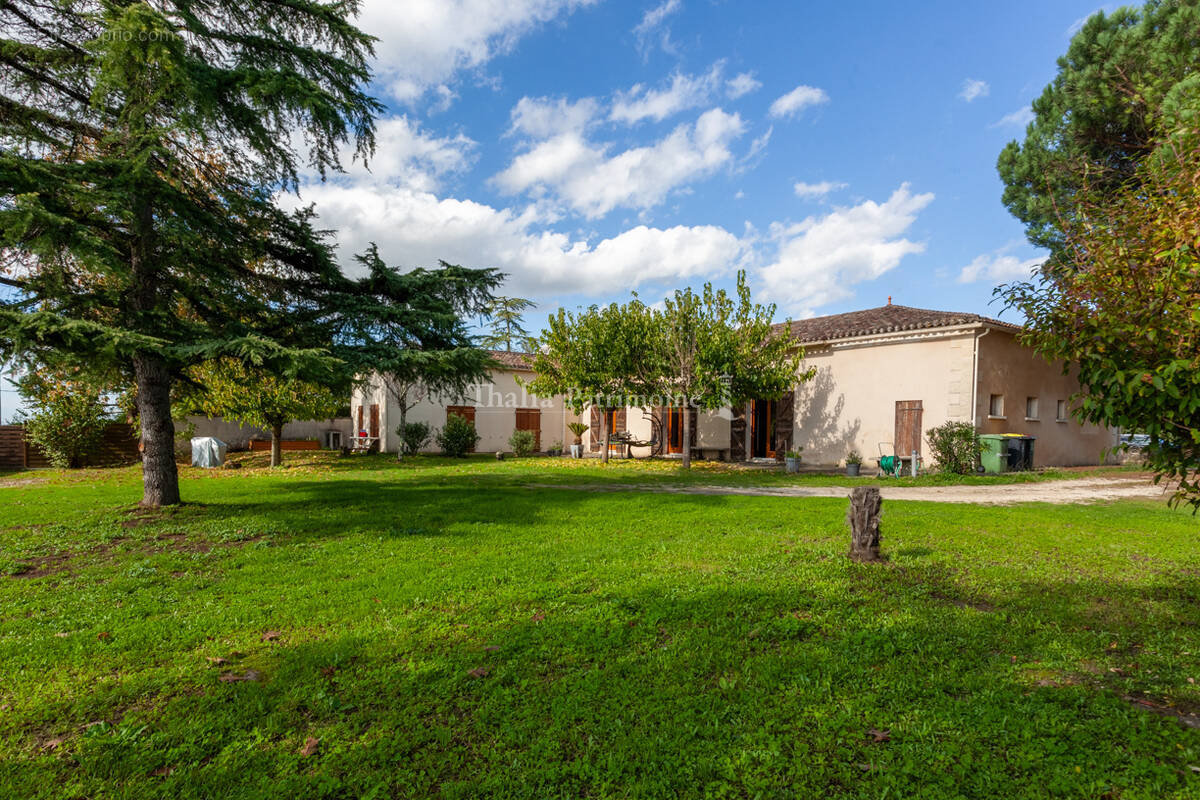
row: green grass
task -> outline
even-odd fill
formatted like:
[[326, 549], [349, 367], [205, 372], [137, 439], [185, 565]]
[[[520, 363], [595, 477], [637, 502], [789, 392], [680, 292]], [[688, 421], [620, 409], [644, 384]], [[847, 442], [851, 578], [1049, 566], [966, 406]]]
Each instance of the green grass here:
[[[991, 507], [889, 501], [885, 506], [883, 565], [850, 564], [843, 500], [529, 489], [526, 484], [832, 481], [710, 469], [685, 476], [669, 465], [417, 460], [398, 468], [386, 457], [333, 460], [303, 456], [284, 470], [183, 471], [187, 506], [156, 515], [136, 511], [140, 490], [134, 470], [6, 475], [0, 493], [0, 798], [481, 797], [1023, 797], [1200, 798], [1200, 731], [1182, 726], [1172, 714], [1200, 709], [1200, 524], [1191, 515], [1151, 503]], [[311, 756], [299, 752], [309, 737], [319, 740]]]

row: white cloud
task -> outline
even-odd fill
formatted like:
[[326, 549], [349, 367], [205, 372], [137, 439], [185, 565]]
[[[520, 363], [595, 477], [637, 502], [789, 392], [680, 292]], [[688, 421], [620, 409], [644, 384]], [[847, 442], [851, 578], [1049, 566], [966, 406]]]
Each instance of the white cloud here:
[[392, 97], [403, 102], [417, 101], [430, 89], [438, 90], [441, 104], [448, 103], [450, 86], [459, 70], [479, 68], [496, 55], [509, 52], [523, 35], [559, 16], [595, 2], [591, 0], [405, 0], [401, 7], [392, 0], [366, 0], [357, 21], [360, 27], [379, 38], [374, 61], [377, 79]]
[[815, 183], [796, 182], [793, 187], [796, 195], [802, 198], [811, 198], [816, 199], [823, 198], [830, 193], [847, 187], [846, 183], [826, 181]]
[[674, 47], [670, 40], [670, 30], [664, 26], [665, 19], [682, 9], [682, 0], [666, 0], [659, 5], [646, 11], [638, 25], [633, 30], [638, 42], [638, 49], [645, 59], [649, 51], [648, 42], [654, 34], [658, 33], [663, 52], [674, 53]]
[[515, 158], [507, 168], [493, 177], [492, 181], [500, 190], [510, 194], [527, 193], [537, 199], [551, 194], [565, 205], [590, 218], [601, 217], [618, 206], [645, 209], [661, 203], [670, 192], [693, 180], [707, 175], [732, 161], [731, 143], [744, 132], [745, 125], [738, 114], [729, 114], [718, 108], [703, 113], [693, 125], [681, 124], [665, 137], [650, 145], [627, 150], [610, 157], [607, 144], [592, 144], [580, 130], [570, 130], [550, 137]]
[[959, 95], [964, 100], [969, 103], [978, 98], [988, 96], [990, 90], [990, 86], [986, 81], [968, 78], [964, 82], [963, 87]]
[[594, 98], [584, 98], [572, 103], [563, 98], [556, 99], [523, 97], [511, 111], [512, 131], [523, 134], [534, 139], [544, 139], [568, 132], [581, 132], [595, 119], [599, 112], [599, 104]]
[[769, 111], [770, 116], [780, 118], [793, 116], [809, 106], [826, 103], [830, 99], [827, 93], [822, 89], [801, 84], [790, 92], [779, 97], [771, 105]]
[[532, 206], [524, 210], [500, 209], [466, 199], [443, 198], [406, 187], [378, 185], [340, 186], [326, 184], [308, 187], [303, 201], [316, 203], [321, 225], [337, 228], [341, 262], [349, 264], [351, 254], [362, 250], [368, 242], [376, 241], [385, 260], [401, 268], [436, 265], [438, 259], [470, 266], [493, 266], [511, 275], [503, 292], [553, 301], [567, 294], [600, 297], [646, 285], [716, 277], [737, 266], [745, 255], [745, 244], [735, 235], [717, 226], [679, 226], [663, 229], [639, 225], [594, 243], [543, 228], [545, 220]]
[[924, 243], [911, 241], [904, 236], [919, 214], [935, 197], [930, 193], [913, 195], [907, 183], [894, 191], [888, 200], [881, 204], [869, 200], [852, 207], [840, 207], [823, 216], [812, 216], [795, 225], [772, 224], [770, 236], [778, 245], [777, 259], [760, 270], [759, 277], [769, 298], [784, 310], [801, 315], [811, 314], [814, 308], [853, 296], [855, 284], [875, 279], [897, 266], [905, 256], [925, 251]]
[[1046, 256], [1037, 256], [1023, 259], [1011, 254], [1011, 251], [1023, 243], [1016, 241], [1008, 244], [992, 253], [980, 255], [960, 271], [958, 282], [963, 284], [984, 281], [997, 285], [1011, 281], [1028, 279], [1046, 262]]
[[677, 72], [673, 75], [669, 86], [661, 89], [653, 89], [639, 83], [627, 91], [616, 93], [609, 116], [610, 120], [632, 124], [647, 118], [660, 121], [681, 111], [705, 105], [721, 80], [722, 63], [717, 63], [707, 73], [700, 75], [689, 75]]
[[988, 127], [992, 128], [1013, 126], [1024, 127], [1030, 123], [1034, 118], [1034, 113], [1030, 107], [1024, 107], [1008, 114]]
[[726, 81], [725, 83], [726, 95], [729, 99], [737, 99], [758, 89], [762, 86], [761, 82], [754, 78], [754, 72], [743, 72]]

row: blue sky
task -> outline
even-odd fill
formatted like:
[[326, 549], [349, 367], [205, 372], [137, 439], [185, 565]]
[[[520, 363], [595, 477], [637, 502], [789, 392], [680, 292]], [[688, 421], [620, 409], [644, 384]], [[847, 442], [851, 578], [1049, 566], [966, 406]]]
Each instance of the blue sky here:
[[[373, 239], [389, 262], [402, 267], [448, 262], [501, 268], [511, 275], [503, 293], [533, 298], [540, 307], [527, 317], [535, 330], [555, 308], [625, 298], [635, 289], [649, 302], [682, 285], [728, 284], [739, 267], [747, 271], [756, 299], [777, 303], [780, 319], [866, 308], [887, 302], [1000, 315], [992, 287], [1027, 272], [1040, 258], [1001, 204], [994, 160], [1006, 141], [1022, 136], [1030, 102], [1051, 79], [1073, 29], [1098, 6], [1092, 1], [863, 3], [565, 0], [365, 0], [359, 25], [378, 37], [374, 93], [387, 105], [370, 173], [357, 164], [324, 185], [312, 179], [284, 204], [314, 203], [324, 225], [337, 228], [343, 262]], [[5, 417], [16, 398], [4, 393]]]

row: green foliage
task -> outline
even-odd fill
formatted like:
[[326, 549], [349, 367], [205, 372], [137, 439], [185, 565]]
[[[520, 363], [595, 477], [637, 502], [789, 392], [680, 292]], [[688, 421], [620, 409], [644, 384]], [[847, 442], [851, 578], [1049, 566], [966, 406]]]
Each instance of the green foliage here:
[[[845, 499], [690, 495], [636, 491], [622, 482], [707, 483], [717, 474], [660, 463], [429, 458], [397, 466], [391, 457], [314, 455], [310, 466], [183, 475], [188, 504], [128, 527], [134, 470], [107, 470], [0, 490], [4, 537], [0, 582], [6, 742], [0, 796], [14, 798], [104, 797], [149, 798], [470, 797], [820, 798], [834, 796], [874, 798], [1193, 798], [1200, 753], [1196, 732], [1171, 716], [1197, 703], [1200, 650], [1191, 569], [1196, 568], [1195, 519], [1155, 503], [1121, 500], [1089, 505], [984, 506], [886, 501], [884, 537], [891, 564], [869, 570], [846, 560]], [[785, 476], [730, 469], [721, 480], [782, 482]], [[618, 493], [537, 487], [570, 481], [623, 490]], [[320, 741], [311, 757], [298, 754], [309, 736]]]
[[482, 346], [490, 349], [512, 351], [515, 342], [518, 350], [531, 351], [536, 347], [535, 340], [524, 327], [524, 320], [521, 312], [535, 307], [535, 303], [528, 299], [502, 296], [493, 299], [486, 309], [486, 316], [490, 319], [489, 333], [480, 339]]
[[82, 458], [92, 452], [99, 443], [110, 418], [103, 404], [95, 394], [79, 391], [64, 391], [40, 398], [26, 398], [33, 401], [32, 413], [25, 419], [25, 433], [28, 440], [42, 451], [53, 466], [60, 468], [77, 467]]
[[320, 420], [334, 417], [344, 401], [340, 393], [316, 384], [269, 374], [265, 370], [250, 368], [240, 362], [228, 359], [196, 366], [190, 372], [189, 376], [200, 388], [188, 394], [181, 404], [190, 413], [233, 420], [241, 424], [273, 430], [295, 420]]
[[535, 446], [536, 437], [532, 431], [524, 430], [515, 430], [508, 440], [509, 447], [516, 456], [521, 457], [526, 457], [532, 454]]
[[1066, 54], [1058, 60], [1058, 75], [1033, 104], [1034, 116], [1023, 143], [1012, 142], [1002, 151], [997, 165], [1004, 187], [1003, 203], [1025, 226], [1030, 242], [1050, 249], [1054, 259], [1066, 245], [1062, 217], [1072, 215], [1074, 193], [1086, 186], [1103, 192], [1120, 186], [1137, 177], [1139, 166], [1162, 149], [1165, 133], [1194, 118], [1200, 93], [1200, 5], [1179, 0], [1154, 0], [1139, 9], [1128, 7], [1093, 15], [1073, 37]]
[[445, 456], [457, 458], [465, 457], [477, 444], [480, 438], [473, 423], [458, 415], [450, 414], [442, 430], [436, 436], [436, 441]]
[[575, 437], [575, 444], [580, 444], [583, 436], [589, 429], [589, 425], [580, 421], [576, 421], [568, 424], [568, 428]]
[[[1200, 310], [1200, 252], [1196, 238], [1200, 225], [1200, 149], [1172, 145], [1165, 153], [1139, 167], [1134, 178], [1118, 188], [1085, 184], [1073, 196], [1071, 214], [1061, 218], [1064, 241], [1060, 268], [1046, 272], [1038, 281], [1014, 284], [997, 290], [1029, 320], [1022, 340], [1050, 360], [1073, 366], [1084, 389], [1072, 400], [1078, 420], [1147, 433], [1151, 442], [1142, 452], [1159, 479], [1177, 483], [1174, 499], [1200, 509]], [[1200, 126], [1175, 130], [1173, 138], [1200, 141]]]
[[401, 439], [401, 445], [405, 455], [414, 455], [420, 452], [431, 440], [433, 431], [430, 425], [425, 422], [410, 422], [398, 427], [397, 432]]
[[848, 465], [861, 465], [863, 461], [861, 454], [855, 450], [851, 450], [847, 455], [844, 462]]
[[932, 455], [941, 472], [951, 474], [966, 475], [974, 472], [982, 452], [982, 444], [972, 423], [960, 421], [949, 421], [926, 431]]

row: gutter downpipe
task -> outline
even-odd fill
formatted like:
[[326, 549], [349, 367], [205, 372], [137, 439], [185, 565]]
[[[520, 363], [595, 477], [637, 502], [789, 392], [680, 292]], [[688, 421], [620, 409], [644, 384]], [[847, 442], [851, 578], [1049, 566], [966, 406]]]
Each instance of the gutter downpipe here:
[[978, 429], [979, 423], [978, 394], [979, 366], [979, 344], [980, 340], [991, 332], [991, 327], [985, 327], [982, 333], [977, 334], [974, 338], [973, 353], [973, 373], [971, 397], [972, 397], [972, 425]]

